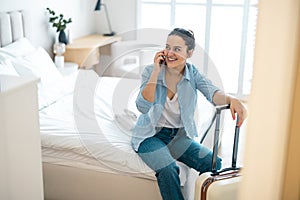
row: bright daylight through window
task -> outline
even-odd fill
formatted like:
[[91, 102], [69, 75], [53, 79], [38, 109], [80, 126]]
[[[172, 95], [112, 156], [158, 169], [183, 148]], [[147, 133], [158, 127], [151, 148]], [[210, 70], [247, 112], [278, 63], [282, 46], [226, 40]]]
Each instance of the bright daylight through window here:
[[[257, 14], [257, 0], [167, 0], [138, 0], [138, 11], [139, 15], [138, 28], [154, 28], [171, 29], [177, 27], [182, 27], [191, 29], [195, 32], [196, 41], [203, 49], [214, 63], [222, 80], [224, 90], [241, 98], [245, 98], [250, 93], [252, 76], [253, 60], [253, 56], [255, 37]], [[209, 73], [209, 68], [205, 68], [203, 73]]]

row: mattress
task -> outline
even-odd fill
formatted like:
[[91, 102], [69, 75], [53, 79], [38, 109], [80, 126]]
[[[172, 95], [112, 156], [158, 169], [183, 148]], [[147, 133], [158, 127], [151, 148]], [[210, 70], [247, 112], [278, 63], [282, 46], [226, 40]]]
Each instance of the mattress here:
[[[151, 179], [155, 179], [154, 173], [139, 157], [133, 150], [130, 143], [131, 137], [130, 129], [134, 124], [138, 113], [134, 105], [135, 99], [139, 85], [139, 81], [134, 79], [129, 79], [109, 77], [101, 77], [95, 76], [93, 72], [81, 72], [78, 76], [75, 87], [74, 92], [61, 98], [54, 103], [40, 111], [40, 125], [42, 146], [43, 162], [46, 162], [101, 171], [101, 172], [118, 173]], [[129, 89], [133, 87], [137, 88], [133, 90]]]
[[[73, 92], [59, 99], [54, 103], [39, 112], [43, 162], [87, 169], [110, 173], [127, 175], [154, 180], [156, 180], [155, 173], [144, 163], [131, 146], [131, 129], [134, 125], [139, 114], [134, 103], [139, 90], [140, 80], [117, 77], [98, 77], [94, 72], [87, 70], [81, 70], [77, 77]], [[181, 184], [184, 185], [189, 171], [188, 167], [178, 162], [180, 169], [180, 174]]]

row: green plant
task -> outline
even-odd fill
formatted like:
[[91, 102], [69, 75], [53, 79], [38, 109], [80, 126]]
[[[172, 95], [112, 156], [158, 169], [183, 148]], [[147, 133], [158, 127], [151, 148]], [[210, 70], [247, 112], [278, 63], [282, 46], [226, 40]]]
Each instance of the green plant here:
[[54, 11], [49, 8], [47, 8], [48, 11], [50, 15], [49, 20], [50, 23], [52, 23], [52, 26], [56, 28], [56, 32], [59, 32], [66, 29], [67, 24], [71, 23], [72, 21], [72, 20], [70, 17], [67, 21], [67, 19], [64, 19], [64, 15], [62, 14], [56, 15], [55, 11]]

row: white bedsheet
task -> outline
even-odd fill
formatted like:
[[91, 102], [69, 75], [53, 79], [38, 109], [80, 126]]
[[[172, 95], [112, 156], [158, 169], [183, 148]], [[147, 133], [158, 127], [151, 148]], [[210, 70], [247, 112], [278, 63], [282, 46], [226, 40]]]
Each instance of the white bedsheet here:
[[[78, 74], [74, 94], [67, 95], [60, 99], [55, 103], [40, 111], [40, 122], [42, 145], [43, 162], [53, 163], [57, 164], [96, 170], [103, 172], [115, 173], [128, 175], [155, 180], [155, 174], [140, 158], [132, 148], [130, 143], [131, 137], [130, 129], [134, 124], [136, 118], [139, 114], [135, 106], [135, 100], [139, 87], [140, 81], [135, 79], [118, 78], [108, 77], [98, 77], [93, 71], [82, 71]], [[180, 174], [182, 185], [186, 182], [188, 168], [180, 164], [181, 174]]]

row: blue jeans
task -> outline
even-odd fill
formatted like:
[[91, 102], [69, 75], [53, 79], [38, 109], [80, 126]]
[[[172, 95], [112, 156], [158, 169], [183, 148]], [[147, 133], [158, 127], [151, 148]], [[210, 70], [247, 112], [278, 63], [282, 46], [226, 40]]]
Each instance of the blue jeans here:
[[[161, 195], [164, 200], [184, 200], [180, 187], [179, 169], [175, 161], [177, 160], [202, 173], [210, 171], [212, 166], [212, 151], [196, 142], [187, 136], [184, 128], [157, 128], [157, 133], [153, 136], [146, 139], [141, 143], [138, 149], [138, 154], [147, 165], [156, 172], [156, 175]], [[221, 158], [217, 158], [217, 169], [221, 169]]]

